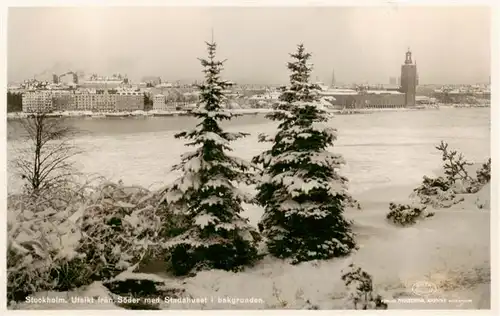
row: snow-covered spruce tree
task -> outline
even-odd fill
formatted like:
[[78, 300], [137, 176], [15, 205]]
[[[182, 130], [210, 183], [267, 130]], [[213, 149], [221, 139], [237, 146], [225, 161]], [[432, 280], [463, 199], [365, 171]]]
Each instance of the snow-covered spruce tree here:
[[180, 164], [174, 166], [173, 170], [180, 171], [184, 174], [166, 189], [164, 200], [169, 210], [185, 217], [189, 224], [187, 229], [171, 239], [166, 243], [174, 274], [184, 275], [196, 270], [213, 268], [228, 270], [236, 270], [245, 265], [250, 265], [258, 259], [257, 244], [259, 237], [258, 232], [248, 224], [248, 220], [238, 215], [243, 211], [242, 202], [251, 202], [253, 197], [237, 188], [238, 183], [250, 183], [253, 179], [253, 164], [227, 154], [231, 150], [229, 143], [248, 134], [226, 132], [219, 126], [219, 121], [231, 119], [232, 114], [221, 109], [226, 100], [224, 89], [231, 84], [220, 78], [223, 62], [215, 60], [216, 44], [212, 42], [208, 44], [209, 59], [200, 59], [205, 75], [205, 82], [198, 86], [200, 93], [200, 102], [198, 107], [190, 113], [201, 120], [193, 130], [177, 134], [175, 138], [184, 138], [190, 140], [187, 146], [198, 146], [196, 150], [182, 155]]
[[318, 107], [317, 86], [308, 82], [312, 67], [308, 62], [311, 56], [300, 44], [296, 53], [290, 55], [294, 60], [288, 63], [288, 67], [291, 72], [290, 79], [290, 86], [283, 90], [277, 110], [270, 118], [279, 122], [278, 131], [274, 137], [261, 136], [261, 141], [273, 142], [271, 149], [254, 158], [252, 162], [264, 165], [261, 182], [258, 186], [257, 201], [266, 209], [259, 225], [259, 229], [267, 239], [268, 252], [280, 258], [292, 258], [293, 263], [317, 259], [325, 259], [349, 254], [355, 245], [349, 222], [343, 216], [344, 206], [343, 201], [349, 196], [346, 190], [347, 179], [338, 174], [337, 170], [344, 162], [342, 157], [327, 150], [336, 139], [336, 130], [323, 124], [329, 119], [327, 113]]

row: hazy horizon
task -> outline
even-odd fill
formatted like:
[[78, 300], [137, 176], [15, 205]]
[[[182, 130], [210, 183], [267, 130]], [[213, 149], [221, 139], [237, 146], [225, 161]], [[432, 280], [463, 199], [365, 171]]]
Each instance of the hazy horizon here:
[[158, 76], [167, 81], [181, 80], [186, 81], [202, 79], [201, 67], [197, 58], [206, 56], [205, 41], [210, 40], [212, 27], [218, 46], [217, 57], [226, 60], [223, 77], [240, 83], [277, 84], [289, 81], [286, 63], [298, 43], [304, 43], [312, 58], [315, 68], [312, 79], [331, 83], [333, 70], [337, 82], [354, 82], [389, 83], [389, 77], [399, 77], [406, 50], [410, 47], [417, 65], [421, 84], [450, 84], [487, 82], [490, 75], [490, 10], [486, 7], [386, 7], [304, 7], [300, 8], [238, 7], [83, 7], [8, 8], [7, 51], [8, 81], [19, 81], [30, 78], [45, 71], [60, 73], [70, 70], [109, 75], [116, 73], [126, 74], [134, 82], [145, 76]]

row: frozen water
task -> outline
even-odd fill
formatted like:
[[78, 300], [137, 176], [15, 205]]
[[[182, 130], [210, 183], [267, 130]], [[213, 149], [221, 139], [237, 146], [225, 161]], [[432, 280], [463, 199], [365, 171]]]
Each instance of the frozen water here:
[[[338, 129], [338, 139], [335, 145], [334, 152], [342, 154], [347, 163], [340, 171], [350, 179], [349, 190], [353, 193], [360, 193], [364, 191], [385, 186], [413, 185], [419, 182], [424, 174], [431, 175], [441, 167], [440, 153], [433, 147], [443, 140], [448, 142], [451, 147], [463, 152], [468, 159], [479, 162], [483, 161], [490, 156], [490, 116], [489, 109], [451, 109], [436, 111], [415, 111], [376, 113], [369, 115], [344, 115], [335, 117], [327, 124]], [[184, 146], [183, 140], [174, 139], [174, 134], [180, 130], [193, 127], [195, 122], [192, 118], [182, 117], [163, 117], [161, 118], [91, 119], [72, 119], [76, 127], [87, 132], [74, 141], [86, 152], [77, 158], [77, 166], [83, 172], [100, 174], [113, 180], [122, 179], [125, 183], [157, 188], [174, 180], [178, 174], [170, 173], [170, 167], [180, 161], [180, 155], [193, 149]], [[276, 124], [267, 120], [261, 115], [249, 115], [236, 118], [228, 123], [223, 123], [232, 131], [248, 132], [252, 135], [231, 143], [234, 150], [233, 155], [246, 159], [250, 159], [267, 148], [270, 144], [257, 142], [259, 133], [274, 133]], [[15, 157], [15, 149], [25, 144], [19, 139], [20, 132], [13, 121], [8, 122], [8, 158], [11, 162]], [[10, 168], [8, 174], [8, 191], [13, 192], [20, 188], [20, 180]]]

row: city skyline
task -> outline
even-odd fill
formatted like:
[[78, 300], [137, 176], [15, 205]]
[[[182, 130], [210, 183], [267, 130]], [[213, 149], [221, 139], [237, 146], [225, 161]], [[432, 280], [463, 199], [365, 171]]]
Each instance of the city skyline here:
[[490, 74], [490, 10], [485, 7], [403, 7], [398, 8], [384, 7], [269, 8], [221, 7], [192, 8], [172, 7], [144, 7], [20, 8], [9, 8], [8, 31], [8, 81], [21, 81], [50, 69], [56, 72], [83, 70], [88, 73], [96, 72], [105, 75], [120, 72], [137, 82], [142, 76], [155, 75], [167, 81], [202, 79], [197, 58], [204, 55], [204, 41], [210, 40], [213, 27], [220, 58], [229, 60], [225, 65], [224, 77], [243, 84], [279, 84], [288, 81], [285, 64], [289, 59], [288, 52], [302, 41], [312, 53], [315, 70], [312, 77], [329, 84], [334, 69], [336, 82], [352, 82], [389, 83], [389, 79], [399, 75], [405, 52], [410, 47], [418, 67], [420, 84], [470, 84], [488, 81]]

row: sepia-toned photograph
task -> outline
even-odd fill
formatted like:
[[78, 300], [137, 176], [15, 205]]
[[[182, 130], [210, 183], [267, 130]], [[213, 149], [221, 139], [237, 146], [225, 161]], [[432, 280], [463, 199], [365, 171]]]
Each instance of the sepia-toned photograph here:
[[488, 6], [415, 6], [396, 2], [381, 6], [314, 5], [246, 6], [79, 6], [70, 3], [64, 7], [6, 7], [6, 186], [6, 309], [10, 310], [492, 310], [492, 226], [491, 121], [491, 67], [492, 9]]

